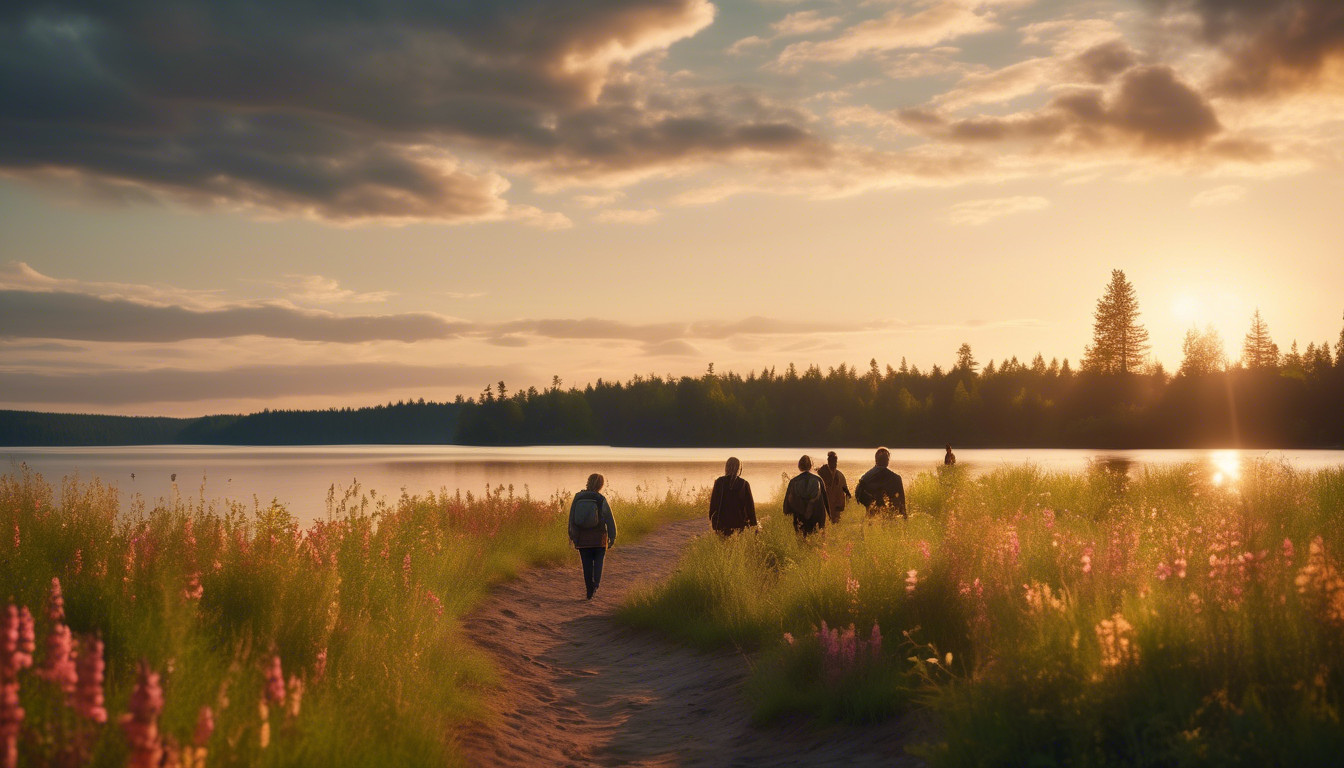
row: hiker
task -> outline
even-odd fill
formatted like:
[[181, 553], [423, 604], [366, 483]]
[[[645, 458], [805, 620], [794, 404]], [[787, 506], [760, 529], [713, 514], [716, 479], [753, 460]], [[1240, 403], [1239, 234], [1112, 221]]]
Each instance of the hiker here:
[[606, 499], [600, 492], [606, 483], [603, 475], [595, 473], [588, 478], [586, 489], [576, 494], [571, 505], [568, 527], [569, 539], [580, 555], [587, 596], [591, 601], [600, 583], [605, 551], [615, 544], [616, 528], [611, 509]]
[[852, 497], [847, 481], [843, 473], [838, 470], [838, 458], [835, 451], [829, 451], [827, 455], [827, 463], [818, 469], [817, 473], [823, 482], [827, 490], [828, 511], [830, 523], [835, 524], [840, 522], [840, 513], [844, 510], [846, 497]]
[[709, 519], [713, 530], [725, 536], [757, 525], [753, 496], [748, 481], [740, 477], [741, 471], [741, 462], [735, 457], [728, 457], [725, 466], [725, 474], [715, 481], [710, 498]]
[[950, 444], [946, 444], [946, 452], [944, 458], [944, 466], [950, 466], [955, 465], [956, 461], [956, 457], [953, 453]]
[[809, 456], [803, 454], [798, 463], [800, 474], [791, 479], [787, 486], [783, 505], [785, 514], [792, 515], [795, 530], [804, 535], [808, 535], [819, 529], [824, 528], [827, 522], [828, 514], [827, 493], [825, 485], [821, 478], [810, 472], [813, 463]]
[[891, 452], [883, 446], [875, 452], [875, 466], [866, 472], [857, 484], [854, 497], [861, 504], [867, 508], [869, 516], [875, 516], [882, 508], [892, 508], [907, 519], [906, 503], [902, 480], [900, 476], [888, 468]]

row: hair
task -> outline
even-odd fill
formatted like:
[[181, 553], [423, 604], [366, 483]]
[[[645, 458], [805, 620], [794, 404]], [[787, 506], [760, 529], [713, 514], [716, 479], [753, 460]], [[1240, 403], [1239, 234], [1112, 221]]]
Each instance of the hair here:
[[741, 463], [739, 459], [735, 457], [729, 457], [725, 464], [725, 475], [731, 478], [739, 477], [741, 468]]
[[798, 461], [798, 467], [800, 471], [809, 471], [814, 465], [809, 455], [803, 455]]
[[885, 447], [880, 447], [875, 454], [875, 461], [877, 466], [882, 467], [887, 467], [890, 459], [890, 451]]
[[833, 460], [838, 460], [838, 457], [836, 451], [829, 451], [827, 454], [828, 461]]
[[592, 473], [587, 480], [586, 490], [593, 492], [598, 492], [605, 486], [605, 479], [603, 475], [598, 473]]

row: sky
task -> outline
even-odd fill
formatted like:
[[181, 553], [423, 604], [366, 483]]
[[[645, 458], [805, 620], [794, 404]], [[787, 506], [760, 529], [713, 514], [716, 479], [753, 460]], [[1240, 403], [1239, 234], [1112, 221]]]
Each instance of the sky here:
[[964, 341], [981, 363], [1011, 356], [1080, 359], [1091, 336], [1092, 312], [1115, 268], [1134, 284], [1155, 360], [1175, 371], [1187, 329], [1212, 325], [1234, 359], [1257, 308], [1280, 346], [1338, 340], [1344, 307], [1344, 7], [1336, 0], [597, 0], [442, 1], [418, 0], [10, 0], [0, 11], [0, 408], [181, 416], [471, 396], [501, 379], [512, 389], [659, 375], [838, 365], [951, 365]]

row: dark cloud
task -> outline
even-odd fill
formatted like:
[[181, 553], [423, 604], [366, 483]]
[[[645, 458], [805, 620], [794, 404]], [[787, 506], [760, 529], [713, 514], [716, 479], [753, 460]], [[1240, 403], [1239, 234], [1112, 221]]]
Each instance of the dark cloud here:
[[1156, 0], [1165, 10], [1192, 11], [1200, 18], [1202, 36], [1206, 41], [1219, 47], [1227, 58], [1227, 67], [1217, 76], [1214, 86], [1219, 92], [1239, 96], [1256, 96], [1303, 88], [1316, 82], [1330, 63], [1344, 58], [1344, 3], [1339, 0]]
[[1112, 40], [1092, 47], [1075, 56], [1071, 62], [1074, 69], [1088, 81], [1097, 84], [1108, 84], [1114, 77], [1134, 66], [1138, 62], [1134, 52], [1123, 40]]
[[600, 175], [740, 152], [792, 153], [818, 149], [798, 113], [743, 95], [650, 93], [634, 75], [614, 76], [631, 57], [666, 46], [705, 27], [714, 15], [708, 0], [499, 0], [408, 0], [257, 0], [150, 2], [146, 0], [13, 0], [0, 9], [0, 168], [14, 173], [77, 172], [100, 182], [205, 203], [239, 203], [338, 220], [370, 218], [484, 219], [503, 216], [505, 181], [491, 173], [470, 172], [433, 146], [480, 151], [497, 160], [534, 162], [543, 173]]
[[97, 405], [265, 398], [306, 395], [344, 395], [416, 388], [476, 386], [483, 381], [526, 378], [525, 370], [502, 366], [424, 366], [387, 363], [338, 363], [334, 364], [245, 366], [216, 370], [170, 369], [61, 372], [0, 372], [0, 389], [7, 404], [41, 404], [74, 403]]
[[1117, 90], [1109, 98], [1099, 89], [1080, 90], [1057, 97], [1043, 109], [1021, 115], [979, 117], [961, 120], [949, 120], [928, 110], [905, 110], [901, 116], [906, 124], [917, 130], [962, 142], [982, 142], [1015, 140], [1055, 142], [1070, 147], [1084, 147], [1120, 143], [1165, 150], [1209, 147], [1222, 129], [1213, 108], [1199, 93], [1183, 82], [1167, 66], [1145, 66], [1130, 69], [1121, 76]]
[[176, 306], [154, 305], [79, 293], [2, 290], [0, 294], [0, 336], [15, 338], [36, 338], [123, 342], [164, 342], [254, 335], [308, 341], [351, 343], [384, 340], [409, 342], [448, 337], [462, 330], [465, 325], [428, 313], [345, 316], [269, 304], [241, 305], [212, 310], [197, 310]]

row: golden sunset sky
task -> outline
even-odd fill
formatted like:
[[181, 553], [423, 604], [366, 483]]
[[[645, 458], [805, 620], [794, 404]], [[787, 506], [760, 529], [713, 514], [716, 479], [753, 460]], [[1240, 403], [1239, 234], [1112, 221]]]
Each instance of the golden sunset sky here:
[[11, 0], [0, 16], [0, 408], [181, 415], [468, 396], [503, 378], [512, 389], [643, 375], [853, 364], [951, 365], [959, 343], [970, 342], [978, 359], [1080, 358], [1091, 334], [1091, 313], [1115, 267], [1134, 283], [1156, 359], [1175, 371], [1185, 330], [1211, 323], [1235, 358], [1257, 307], [1281, 348], [1338, 340], [1344, 301], [1344, 6], [1337, 0], [882, 0], [392, 2], [388, 0], [181, 2]]

